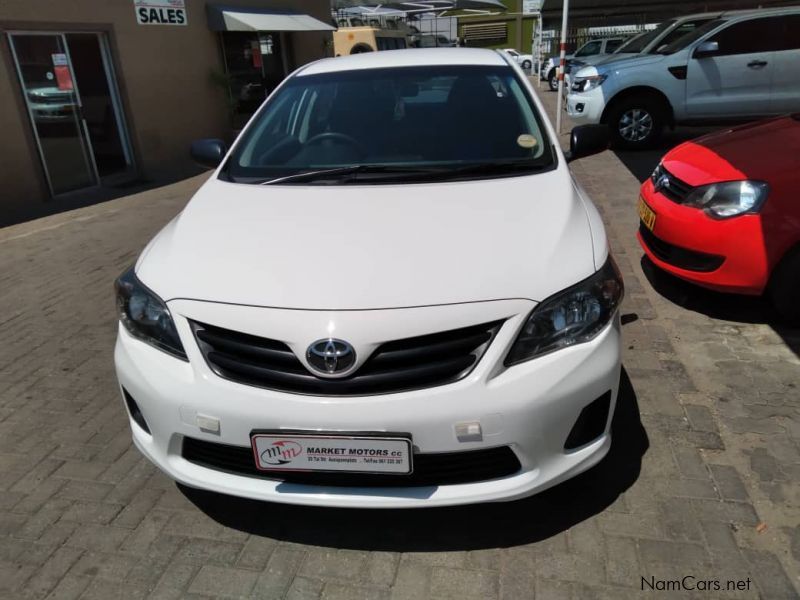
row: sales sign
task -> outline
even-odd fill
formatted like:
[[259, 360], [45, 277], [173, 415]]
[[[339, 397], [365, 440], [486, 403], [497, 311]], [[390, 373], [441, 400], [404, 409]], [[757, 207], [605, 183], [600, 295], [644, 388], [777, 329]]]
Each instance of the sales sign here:
[[540, 12], [543, 4], [543, 0], [523, 0], [523, 14], [535, 14]]
[[187, 18], [185, 4], [185, 0], [134, 0], [134, 4], [137, 22], [139, 25], [187, 25]]

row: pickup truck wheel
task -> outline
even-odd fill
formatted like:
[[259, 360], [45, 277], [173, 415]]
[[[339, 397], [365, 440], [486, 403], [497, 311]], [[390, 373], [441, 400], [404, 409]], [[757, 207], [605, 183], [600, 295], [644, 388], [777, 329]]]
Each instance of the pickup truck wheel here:
[[556, 69], [551, 69], [548, 75], [548, 81], [549, 87], [551, 91], [558, 91], [558, 81], [556, 73]]
[[623, 100], [611, 108], [608, 115], [607, 122], [611, 131], [613, 146], [618, 148], [635, 150], [650, 147], [659, 139], [664, 125], [664, 108], [661, 103], [649, 97], [635, 96], [628, 99]]
[[522, 68], [527, 70], [531, 68], [532, 66], [532, 65], [531, 61], [527, 60], [524, 60], [522, 64]]
[[786, 256], [778, 265], [772, 275], [768, 290], [768, 294], [780, 317], [790, 325], [800, 325], [800, 247], [797, 247]]

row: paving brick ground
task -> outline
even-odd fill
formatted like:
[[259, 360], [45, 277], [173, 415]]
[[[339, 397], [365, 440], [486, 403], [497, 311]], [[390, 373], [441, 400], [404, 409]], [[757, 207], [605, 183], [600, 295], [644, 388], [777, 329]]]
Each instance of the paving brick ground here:
[[[772, 326], [769, 310], [758, 300], [725, 299], [650, 273], [635, 242], [637, 178], [654, 157], [605, 154], [575, 163], [575, 175], [600, 206], [628, 287], [625, 302], [625, 375], [611, 454], [598, 468], [545, 494], [513, 504], [412, 511], [347, 511], [289, 507], [228, 498], [179, 488], [143, 459], [132, 446], [113, 374], [112, 349], [115, 327], [111, 282], [161, 226], [181, 209], [200, 178], [0, 231], [0, 598], [196, 598], [212, 596], [246, 598], [621, 598], [654, 595], [641, 590], [643, 577], [654, 582], [679, 578], [750, 581], [749, 591], [675, 593], [676, 597], [797, 598], [800, 587], [800, 334]], [[552, 109], [555, 94], [542, 93]]]

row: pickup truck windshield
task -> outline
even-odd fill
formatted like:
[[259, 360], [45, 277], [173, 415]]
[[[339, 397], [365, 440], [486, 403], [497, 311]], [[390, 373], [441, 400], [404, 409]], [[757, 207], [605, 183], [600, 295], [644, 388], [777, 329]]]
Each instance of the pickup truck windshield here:
[[666, 55], [675, 53], [684, 49], [726, 21], [723, 19], [714, 19], [701, 25], [692, 31], [659, 49], [657, 53]]
[[499, 177], [537, 172], [555, 165], [554, 156], [540, 117], [527, 91], [511, 67], [463, 66], [428, 66], [368, 69], [295, 76], [283, 85], [257, 113], [222, 170], [221, 177], [240, 183], [331, 184], [404, 182]]
[[668, 28], [676, 22], [672, 20], [662, 23], [652, 30], [638, 35], [629, 40], [618, 49], [616, 53], [641, 53], [654, 40], [658, 37]]

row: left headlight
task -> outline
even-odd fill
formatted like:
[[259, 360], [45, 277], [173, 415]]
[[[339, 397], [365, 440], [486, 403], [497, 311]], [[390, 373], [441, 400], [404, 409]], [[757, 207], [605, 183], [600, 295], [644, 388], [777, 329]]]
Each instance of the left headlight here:
[[768, 184], [764, 182], [744, 180], [717, 183], [695, 188], [686, 198], [682, 204], [702, 209], [710, 216], [719, 219], [729, 218], [747, 213], [755, 213], [759, 211], [767, 197], [769, 190]]
[[600, 86], [607, 79], [608, 75], [606, 74], [598, 74], [598, 75], [583, 77], [576, 77], [571, 87], [571, 91], [582, 92], [587, 92]]
[[158, 349], [183, 360], [188, 360], [169, 310], [164, 302], [153, 292], [138, 280], [132, 267], [119, 276], [115, 283], [116, 299], [119, 318], [126, 330], [134, 337]]
[[589, 278], [545, 300], [532, 311], [503, 363], [508, 367], [569, 346], [589, 341], [598, 335], [612, 319], [622, 299], [624, 291], [623, 280], [610, 254], [608, 259], [603, 267]]

